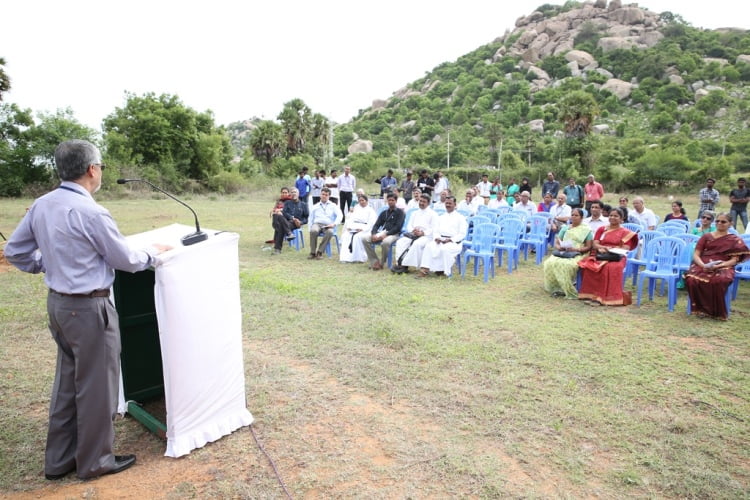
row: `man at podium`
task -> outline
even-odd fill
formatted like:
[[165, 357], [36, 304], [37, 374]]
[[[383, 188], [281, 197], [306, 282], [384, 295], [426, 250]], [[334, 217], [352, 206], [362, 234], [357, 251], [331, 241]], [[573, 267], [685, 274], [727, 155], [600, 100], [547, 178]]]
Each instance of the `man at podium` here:
[[156, 255], [172, 247], [158, 244], [138, 251], [130, 247], [107, 210], [95, 202], [92, 196], [101, 186], [104, 165], [98, 148], [87, 141], [71, 140], [59, 144], [55, 151], [56, 168], [62, 182], [58, 188], [36, 200], [6, 244], [5, 253], [7, 260], [22, 271], [33, 273], [43, 272], [49, 291], [47, 303], [50, 330], [58, 347], [56, 373], [50, 402], [49, 425], [45, 456], [45, 477], [50, 480], [60, 479], [74, 471], [81, 480], [125, 470], [135, 462], [135, 455], [116, 456], [113, 452], [114, 432], [113, 419], [116, 412], [120, 372], [120, 338], [117, 313], [109, 298], [115, 269], [131, 272], [143, 270], [151, 266]]

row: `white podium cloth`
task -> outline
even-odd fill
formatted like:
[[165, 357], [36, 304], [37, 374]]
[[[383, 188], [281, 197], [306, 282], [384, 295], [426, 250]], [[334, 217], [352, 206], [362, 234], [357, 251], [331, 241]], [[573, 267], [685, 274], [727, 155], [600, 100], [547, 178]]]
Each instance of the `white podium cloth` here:
[[164, 456], [179, 457], [253, 422], [253, 417], [246, 408], [238, 254], [239, 234], [204, 230], [209, 236], [208, 240], [189, 246], [182, 246], [179, 238], [194, 231], [190, 226], [175, 224], [167, 227], [127, 237], [132, 246], [142, 247], [154, 243], [172, 244], [174, 249], [159, 255], [155, 267], [155, 302], [162, 356], [167, 420], [167, 449]]

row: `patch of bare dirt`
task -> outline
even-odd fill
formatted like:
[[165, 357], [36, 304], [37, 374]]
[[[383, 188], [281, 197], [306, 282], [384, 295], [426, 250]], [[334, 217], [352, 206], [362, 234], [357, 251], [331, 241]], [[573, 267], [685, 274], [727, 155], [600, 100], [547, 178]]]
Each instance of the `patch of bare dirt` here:
[[7, 272], [11, 270], [13, 266], [10, 264], [8, 262], [4, 255], [4, 251], [3, 248], [0, 248], [0, 273], [2, 273]]

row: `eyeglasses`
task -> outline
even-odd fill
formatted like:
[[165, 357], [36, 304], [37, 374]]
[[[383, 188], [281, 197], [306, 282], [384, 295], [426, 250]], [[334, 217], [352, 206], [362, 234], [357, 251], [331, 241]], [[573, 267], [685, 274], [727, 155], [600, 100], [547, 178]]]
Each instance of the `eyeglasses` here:
[[102, 171], [106, 168], [106, 164], [102, 163], [91, 164], [97, 166], [99, 166]]
[[717, 225], [719, 223], [723, 223], [721, 224], [725, 223], [728, 224], [731, 222], [727, 220], [716, 220]]
[[709, 216], [702, 216], [701, 219], [709, 220], [713, 220], [713, 217]]

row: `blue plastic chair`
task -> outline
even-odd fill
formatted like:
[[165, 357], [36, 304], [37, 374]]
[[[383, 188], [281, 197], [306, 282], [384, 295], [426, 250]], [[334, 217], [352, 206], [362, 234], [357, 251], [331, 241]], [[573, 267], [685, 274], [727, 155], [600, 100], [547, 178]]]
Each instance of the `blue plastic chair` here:
[[508, 273], [511, 274], [514, 267], [517, 269], [520, 255], [520, 241], [522, 236], [525, 232], [526, 223], [515, 217], [510, 217], [501, 220], [498, 224], [500, 228], [500, 233], [498, 237], [498, 242], [493, 245], [498, 255], [498, 266], [502, 268], [502, 258], [503, 252], [507, 252], [508, 262]]
[[303, 225], [299, 228], [294, 228], [292, 231], [295, 237], [293, 240], [287, 240], [289, 246], [294, 248], [298, 251], [305, 246], [304, 243], [304, 232], [302, 229]]
[[687, 232], [684, 226], [677, 224], [673, 224], [665, 223], [667, 224], [662, 224], [658, 226], [656, 230], [663, 232], [666, 236], [675, 236], [681, 234], [686, 234]]
[[534, 247], [536, 254], [536, 264], [540, 265], [545, 255], [549, 234], [549, 218], [538, 215], [534, 215], [528, 219], [529, 232], [524, 234], [521, 238], [521, 242], [524, 253], [524, 260], [527, 260], [529, 247]]
[[[636, 286], [637, 277], [641, 266], [645, 266], [648, 262], [645, 257], [645, 251], [650, 241], [658, 237], [664, 237], [666, 235], [660, 231], [652, 230], [650, 231], [643, 231], [638, 234], [639, 238], [639, 247], [628, 253], [626, 265], [623, 275], [623, 284], [626, 282], [628, 277], [632, 275], [632, 284]], [[639, 249], [641, 254], [639, 258]]]
[[682, 255], [685, 245], [683, 241], [677, 238], [665, 236], [652, 239], [646, 246], [645, 252], [646, 268], [639, 274], [637, 289], [637, 305], [640, 307], [644, 281], [648, 279], [648, 288], [649, 300], [653, 300], [655, 285], [657, 278], [668, 284], [668, 310], [672, 312], [677, 299], [677, 282], [680, 278], [678, 263]]
[[[326, 246], [325, 251], [329, 259], [332, 255], [331, 241], [335, 240], [336, 250], [340, 255], [340, 245], [338, 235], [338, 230], [339, 226], [337, 225], [333, 227], [333, 235]], [[324, 232], [319, 233], [319, 237], [323, 236]]]
[[658, 230], [661, 230], [661, 227], [667, 225], [676, 225], [680, 226], [684, 228], [684, 232], [688, 232], [690, 229], [690, 225], [689, 221], [682, 219], [671, 219], [664, 222], [657, 227]]
[[732, 300], [736, 300], [740, 280], [750, 280], [750, 260], [747, 260], [735, 266], [735, 277], [733, 282], [731, 286], [732, 292], [731, 296]]
[[639, 224], [635, 223], [622, 223], [621, 226], [624, 227], [629, 230], [637, 233], [640, 234], [644, 227]]
[[466, 270], [470, 258], [474, 257], [474, 276], [477, 276], [479, 263], [481, 259], [484, 270], [483, 282], [487, 283], [490, 271], [494, 279], [495, 274], [494, 259], [495, 248], [494, 246], [498, 241], [501, 229], [498, 225], [491, 223], [483, 223], [475, 226], [473, 236], [473, 245], [465, 251], [463, 257], [464, 261], [462, 266], [460, 266], [462, 279], [465, 276]]
[[477, 225], [489, 223], [494, 223], [494, 220], [492, 218], [481, 215], [476, 215], [469, 218], [468, 221], [469, 222], [468, 226], [467, 233], [463, 241], [463, 248], [470, 248], [472, 244], [473, 233], [474, 229]]
[[459, 210], [455, 210], [462, 215], [467, 219], [472, 216], [471, 212], [467, 210], [463, 209]]

